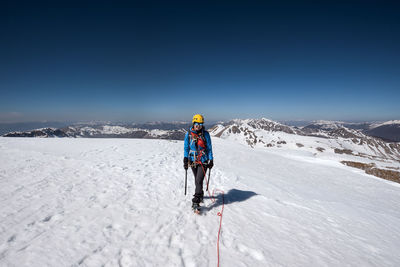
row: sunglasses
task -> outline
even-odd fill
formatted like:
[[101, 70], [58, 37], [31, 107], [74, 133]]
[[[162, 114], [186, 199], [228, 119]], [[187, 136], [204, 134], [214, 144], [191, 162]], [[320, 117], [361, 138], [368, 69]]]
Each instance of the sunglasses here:
[[198, 122], [194, 123], [195, 126], [203, 126], [203, 123], [196, 123]]

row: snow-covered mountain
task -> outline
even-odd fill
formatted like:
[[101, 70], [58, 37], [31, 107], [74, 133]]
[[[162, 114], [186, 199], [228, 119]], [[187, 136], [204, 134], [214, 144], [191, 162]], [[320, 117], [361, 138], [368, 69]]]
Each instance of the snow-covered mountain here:
[[[210, 129], [210, 133], [215, 137], [223, 139], [231, 140], [248, 145], [254, 148], [261, 148], [273, 150], [277, 153], [289, 153], [296, 154], [298, 151], [307, 152], [317, 158], [326, 159], [334, 159], [345, 164], [350, 164], [354, 165], [363, 164], [359, 167], [369, 172], [373, 172], [377, 173], [377, 170], [373, 171], [368, 165], [387, 173], [389, 175], [378, 175], [379, 177], [386, 178], [394, 175], [394, 180], [400, 179], [399, 171], [400, 153], [400, 143], [394, 143], [386, 142], [381, 139], [368, 136], [358, 130], [350, 129], [338, 124], [324, 122], [317, 128], [301, 128], [287, 126], [264, 118], [260, 119], [233, 120], [226, 124], [219, 124]], [[393, 173], [392, 174], [392, 170], [397, 170]]]
[[270, 132], [284, 132], [290, 134], [295, 134], [299, 132], [297, 128], [285, 125], [265, 118], [259, 119], [235, 119], [230, 121], [226, 123], [218, 124], [209, 129], [210, 133], [218, 137], [224, 136], [231, 133], [235, 134], [238, 133], [243, 133], [243, 135], [247, 136], [247, 134], [252, 134], [248, 131], [253, 130], [264, 130]]
[[382, 123], [378, 123], [370, 125], [369, 129], [365, 131], [368, 135], [375, 136], [382, 138], [389, 141], [393, 141], [400, 142], [400, 120], [397, 120], [393, 121], [389, 121]]
[[[184, 196], [183, 141], [136, 139], [52, 138], [0, 138], [0, 266], [217, 266], [219, 245], [220, 266], [380, 266], [400, 266], [400, 257], [398, 251], [400, 236], [400, 185], [376, 178], [357, 169], [338, 163], [336, 159], [347, 154], [332, 154], [332, 158], [316, 157], [309, 146], [319, 139], [276, 131], [269, 132], [270, 140], [287, 140], [278, 148], [251, 147], [229, 139], [237, 138], [246, 131], [234, 134], [227, 131], [227, 138], [213, 138], [215, 165], [211, 172], [210, 193], [218, 189], [214, 200], [206, 193], [203, 215], [197, 216], [190, 211], [191, 199], [194, 189], [192, 174], [188, 174], [188, 195]], [[286, 149], [291, 143], [287, 136], [302, 138], [303, 149]], [[255, 125], [249, 121], [238, 125], [238, 129]], [[261, 139], [264, 129], [256, 129], [255, 134]], [[218, 244], [220, 220], [222, 221]]]
[[261, 119], [247, 119], [243, 120], [239, 119], [233, 120], [225, 124], [219, 124], [209, 129], [210, 133], [216, 137], [227, 139], [233, 139], [249, 145], [253, 147], [276, 147], [285, 145], [289, 147], [296, 147], [293, 143], [298, 144], [297, 147], [302, 147], [301, 143], [311, 143], [310, 145], [314, 147], [324, 145], [329, 147], [322, 147], [324, 148], [352, 149], [360, 154], [367, 154], [376, 157], [380, 157], [390, 159], [396, 159], [400, 160], [400, 144], [386, 142], [378, 138], [371, 137], [358, 130], [348, 128], [336, 122], [321, 122], [302, 128], [293, 127], [281, 124], [268, 119], [263, 118]]
[[391, 120], [390, 121], [380, 122], [378, 123], [374, 123], [370, 125], [370, 129], [378, 128], [378, 127], [390, 125], [391, 126], [393, 125], [400, 126], [400, 120]]
[[301, 129], [307, 133], [317, 133], [341, 128], [345, 128], [357, 130], [368, 136], [376, 137], [385, 140], [389, 142], [400, 142], [400, 120], [391, 120], [393, 121], [379, 122], [368, 122], [354, 123], [335, 121], [315, 121]]
[[59, 129], [55, 128], [45, 128], [22, 132], [12, 132], [4, 135], [4, 137], [75, 137], [98, 138], [135, 138], [156, 139], [160, 139], [183, 140], [186, 130], [183, 124], [179, 123], [177, 128], [177, 124], [169, 125], [168, 131], [161, 129], [167, 127], [165, 124], [154, 124], [138, 125], [139, 127], [135, 125], [85, 125], [87, 124], [79, 125], [75, 125]]
[[17, 131], [21, 132], [25, 131], [29, 131], [33, 129], [48, 128], [61, 128], [66, 127], [72, 124], [72, 122], [57, 122], [46, 121], [42, 122], [32, 122], [12, 123], [1, 123], [0, 121], [0, 136], [8, 133]]

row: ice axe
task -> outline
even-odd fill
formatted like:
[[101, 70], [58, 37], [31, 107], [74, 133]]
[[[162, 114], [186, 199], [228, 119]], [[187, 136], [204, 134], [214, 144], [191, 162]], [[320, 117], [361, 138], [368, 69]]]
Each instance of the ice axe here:
[[208, 191], [209, 183], [210, 179], [211, 167], [209, 170], [209, 176], [207, 182], [207, 186], [206, 191]]
[[187, 169], [185, 169], [185, 194], [186, 196], [187, 188]]

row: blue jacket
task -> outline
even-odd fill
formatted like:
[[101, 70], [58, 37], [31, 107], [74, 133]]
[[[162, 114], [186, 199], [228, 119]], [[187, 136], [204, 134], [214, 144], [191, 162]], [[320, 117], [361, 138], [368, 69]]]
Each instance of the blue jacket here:
[[201, 159], [202, 163], [207, 163], [208, 160], [213, 160], [212, 146], [211, 141], [210, 135], [207, 131], [202, 129], [199, 133], [201, 133], [204, 137], [205, 141], [205, 145], [206, 145], [204, 150], [203, 153], [196, 147], [196, 143], [195, 142], [191, 136], [190, 132], [192, 132], [196, 134], [199, 134], [191, 127], [189, 131], [186, 133], [184, 141], [184, 157], [188, 157], [191, 162], [195, 161], [195, 156], [200, 154], [198, 153], [202, 153]]

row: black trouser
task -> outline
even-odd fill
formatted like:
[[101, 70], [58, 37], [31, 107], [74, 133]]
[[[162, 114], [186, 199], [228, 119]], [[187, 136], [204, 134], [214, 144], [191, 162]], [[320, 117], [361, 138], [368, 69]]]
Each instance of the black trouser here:
[[[192, 200], [193, 203], [200, 203], [200, 201], [203, 197], [204, 196], [203, 185], [204, 178], [208, 168], [199, 164], [193, 167], [192, 166], [192, 170], [195, 178], [195, 192], [194, 197]], [[203, 170], [204, 167], [204, 172]]]

